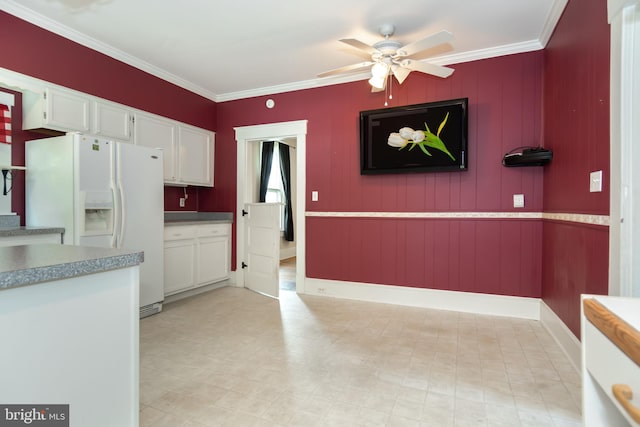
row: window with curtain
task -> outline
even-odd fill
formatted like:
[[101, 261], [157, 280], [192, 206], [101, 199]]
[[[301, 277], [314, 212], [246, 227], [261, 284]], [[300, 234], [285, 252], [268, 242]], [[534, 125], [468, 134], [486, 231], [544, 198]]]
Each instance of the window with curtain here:
[[283, 232], [285, 227], [284, 214], [286, 199], [280, 169], [280, 158], [278, 146], [278, 142], [274, 142], [273, 156], [268, 181], [265, 202], [270, 203], [283, 203], [281, 210], [281, 217], [280, 228]]

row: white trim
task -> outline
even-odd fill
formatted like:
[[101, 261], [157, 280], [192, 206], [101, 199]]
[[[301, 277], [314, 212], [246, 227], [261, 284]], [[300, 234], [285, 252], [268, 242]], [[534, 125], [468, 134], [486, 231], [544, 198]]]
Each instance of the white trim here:
[[[367, 72], [313, 79], [241, 91], [218, 94], [215, 98], [215, 102], [221, 102], [295, 91], [365, 80], [367, 80], [372, 76]], [[538, 39], [528, 41], [498, 46], [472, 51], [428, 58], [428, 62], [438, 65], [447, 65], [456, 64], [492, 58], [502, 56], [540, 50], [544, 47]]]
[[326, 296], [347, 299], [400, 305], [407, 306], [481, 314], [539, 320], [540, 316], [540, 300], [536, 298], [531, 298], [464, 292], [364, 283], [331, 280], [312, 278], [307, 278], [305, 288], [308, 295]]
[[216, 94], [193, 83], [187, 80], [122, 51], [110, 45], [72, 29], [21, 5], [12, 0], [2, 0], [2, 9], [8, 13], [24, 20], [39, 27], [89, 48], [162, 79], [213, 101], [216, 101]]
[[581, 343], [566, 325], [548, 305], [544, 301], [540, 301], [540, 321], [561, 348], [579, 375], [581, 372]]
[[350, 212], [346, 211], [342, 212], [333, 211], [329, 212], [314, 211], [305, 212], [307, 217], [325, 217], [348, 218], [406, 218], [429, 219], [540, 219], [604, 226], [609, 226], [609, 216], [603, 215], [594, 215], [570, 213], [517, 212]]
[[234, 279], [236, 286], [244, 287], [244, 271], [237, 266], [241, 264], [245, 249], [245, 222], [241, 213], [247, 200], [245, 180], [247, 175], [247, 144], [252, 141], [282, 138], [296, 138], [296, 160], [297, 164], [296, 187], [296, 259], [296, 292], [305, 293], [305, 284], [306, 266], [305, 262], [306, 250], [305, 241], [306, 237], [305, 226], [306, 200], [305, 196], [306, 186], [306, 144], [307, 120], [294, 121], [239, 127], [234, 128], [237, 145], [237, 171], [236, 240], [236, 273]]
[[307, 212], [305, 216], [314, 217], [336, 217], [359, 218], [415, 218], [466, 219], [541, 219], [544, 214], [537, 212], [444, 212], [324, 212], [314, 211], [312, 212]]
[[640, 5], [640, 0], [608, 0], [607, 4], [608, 16], [608, 23], [612, 24], [617, 15], [621, 13], [622, 9], [628, 6], [636, 6]]
[[544, 220], [550, 220], [584, 224], [593, 225], [606, 226], [608, 227], [610, 223], [609, 215], [590, 215], [586, 214], [566, 213], [548, 213], [544, 212], [542, 216]]
[[[221, 94], [217, 94], [116, 48], [110, 45], [72, 29], [17, 3], [13, 0], [2, 0], [2, 6], [3, 10], [17, 17], [56, 34], [146, 72], [213, 101], [221, 102], [321, 87], [369, 79], [371, 74], [360, 73], [326, 78], [318, 78], [290, 83]], [[466, 52], [429, 58], [428, 62], [440, 65], [447, 65], [468, 62], [543, 49], [547, 42], [563, 10], [567, 0], [555, 0], [539, 39], [498, 46]]]
[[607, 4], [608, 8], [608, 17], [611, 24], [610, 87], [610, 205], [611, 226], [609, 237], [609, 295], [632, 297], [640, 297], [640, 252], [638, 248], [640, 237], [640, 223], [638, 219], [640, 208], [639, 184], [640, 180], [640, 170], [635, 166], [640, 160], [640, 151], [637, 146], [637, 141], [640, 136], [640, 124], [636, 119], [640, 111], [640, 0], [609, 0]]
[[546, 46], [552, 35], [558, 22], [561, 17], [564, 10], [569, 0], [556, 0], [553, 4], [546, 21], [540, 36], [539, 39], [543, 49]]

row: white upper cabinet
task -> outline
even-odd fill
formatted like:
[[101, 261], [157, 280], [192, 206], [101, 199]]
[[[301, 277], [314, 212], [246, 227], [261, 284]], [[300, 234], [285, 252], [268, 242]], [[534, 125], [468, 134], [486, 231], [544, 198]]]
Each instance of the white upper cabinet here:
[[23, 129], [29, 130], [45, 128], [65, 132], [77, 131], [86, 133], [90, 131], [90, 97], [74, 91], [55, 88], [45, 88], [42, 93], [28, 92], [23, 98]]
[[93, 116], [91, 133], [100, 136], [107, 138], [113, 138], [120, 141], [131, 141], [132, 110], [122, 105], [100, 100], [96, 100], [93, 104]]
[[163, 151], [164, 167], [164, 179], [165, 183], [175, 183], [178, 181], [177, 177], [176, 158], [177, 144], [176, 146], [177, 125], [174, 121], [158, 116], [147, 113], [134, 112], [134, 144], [158, 149]]
[[164, 182], [168, 185], [182, 185], [213, 186], [213, 132], [202, 129], [149, 113], [136, 112], [134, 114], [133, 126], [134, 144], [145, 146], [162, 150], [164, 159]]
[[192, 185], [209, 186], [213, 187], [213, 155], [214, 137], [213, 133], [205, 130], [194, 127], [181, 124], [179, 127], [178, 146], [178, 158], [179, 180], [183, 183]]
[[[28, 90], [23, 90], [23, 130], [78, 132], [162, 150], [164, 162], [164, 185], [184, 186], [188, 185], [213, 187], [214, 165], [214, 132], [121, 104], [43, 81], [29, 79]], [[28, 85], [20, 80], [15, 82], [13, 86]]]

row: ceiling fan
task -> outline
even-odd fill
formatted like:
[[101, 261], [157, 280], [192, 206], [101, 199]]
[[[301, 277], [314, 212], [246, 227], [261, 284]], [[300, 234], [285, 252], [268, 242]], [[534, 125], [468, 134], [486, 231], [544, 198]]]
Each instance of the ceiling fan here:
[[453, 35], [447, 31], [441, 31], [421, 40], [403, 46], [399, 41], [389, 39], [395, 32], [395, 25], [385, 24], [380, 27], [379, 32], [385, 38], [371, 46], [356, 39], [340, 39], [341, 42], [363, 51], [371, 55], [371, 60], [323, 72], [317, 77], [324, 77], [360, 69], [371, 66], [372, 76], [369, 80], [373, 92], [384, 90], [389, 76], [393, 75], [401, 85], [412, 70], [444, 78], [448, 77], [453, 73], [454, 69], [425, 62], [410, 59], [411, 56], [428, 49], [448, 42], [453, 39]]

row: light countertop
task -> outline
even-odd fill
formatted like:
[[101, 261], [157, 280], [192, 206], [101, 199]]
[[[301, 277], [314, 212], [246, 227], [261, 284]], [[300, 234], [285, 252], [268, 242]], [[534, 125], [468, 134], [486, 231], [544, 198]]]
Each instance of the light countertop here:
[[233, 214], [230, 212], [165, 212], [164, 219], [165, 226], [180, 225], [202, 224], [213, 223], [231, 223], [233, 220]]
[[144, 260], [143, 252], [139, 252], [108, 248], [89, 247], [49, 244], [31, 245], [0, 247], [0, 290], [86, 275], [138, 265]]
[[62, 234], [66, 231], [63, 227], [47, 227], [15, 226], [0, 226], [0, 237], [5, 237], [24, 236], [28, 235], [51, 234]]

